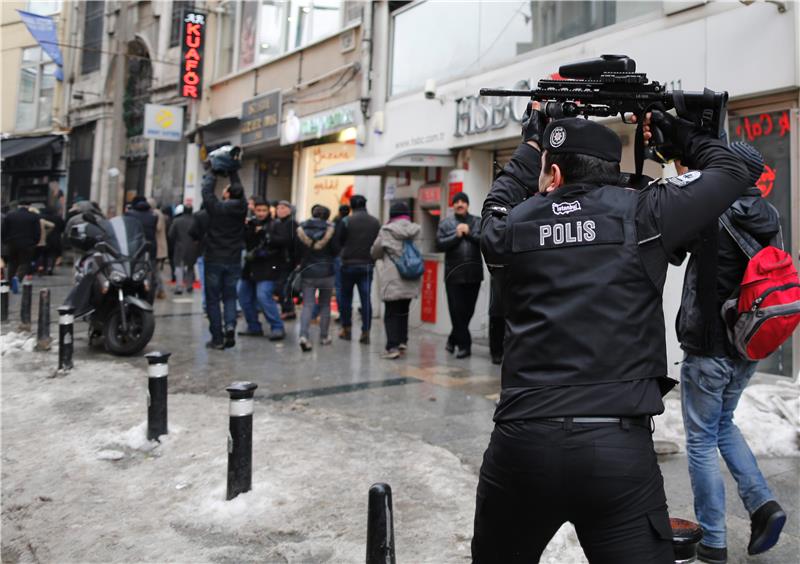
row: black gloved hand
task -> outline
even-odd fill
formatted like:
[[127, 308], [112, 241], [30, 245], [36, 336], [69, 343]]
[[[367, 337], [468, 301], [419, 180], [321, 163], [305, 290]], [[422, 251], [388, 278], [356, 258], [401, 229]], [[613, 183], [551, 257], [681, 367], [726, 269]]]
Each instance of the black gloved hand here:
[[539, 144], [541, 149], [543, 134], [547, 124], [548, 118], [542, 111], [533, 109], [533, 100], [528, 102], [522, 121], [522, 138], [523, 142], [533, 141]]
[[698, 127], [694, 124], [686, 120], [658, 110], [653, 110], [651, 116], [651, 121], [652, 127], [656, 127], [663, 136], [663, 140], [658, 139], [658, 132], [654, 132], [650, 144], [657, 145], [663, 142], [669, 143], [682, 153], [687, 147], [690, 136]]

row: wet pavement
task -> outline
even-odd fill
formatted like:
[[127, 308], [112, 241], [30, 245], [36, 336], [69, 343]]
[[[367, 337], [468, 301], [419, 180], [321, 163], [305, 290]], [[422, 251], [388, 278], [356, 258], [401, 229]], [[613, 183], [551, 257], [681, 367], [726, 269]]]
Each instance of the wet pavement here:
[[[500, 367], [490, 364], [488, 348], [477, 341], [471, 358], [458, 360], [444, 350], [444, 338], [425, 330], [424, 325], [411, 323], [408, 354], [396, 361], [380, 359], [384, 341], [382, 320], [374, 319], [370, 345], [359, 345], [357, 329], [351, 342], [337, 339], [338, 325], [331, 323], [332, 346], [319, 346], [319, 326], [312, 325], [313, 352], [303, 353], [298, 344], [299, 320], [287, 322], [287, 339], [277, 343], [259, 337], [238, 337], [236, 348], [223, 351], [207, 350], [208, 331], [198, 292], [156, 301], [156, 332], [145, 352], [160, 350], [170, 351], [170, 392], [226, 397], [225, 386], [235, 380], [249, 380], [259, 384], [257, 409], [269, 409], [270, 402], [300, 402], [310, 407], [334, 411], [360, 421], [371, 429], [406, 433], [450, 451], [477, 473], [492, 427], [491, 418], [500, 384]], [[749, 536], [749, 519], [736, 495], [735, 484], [726, 471], [730, 562], [799, 562], [800, 532], [797, 510], [800, 505], [800, 458], [759, 458], [759, 463], [780, 501], [789, 512], [789, 521], [779, 546], [767, 554], [747, 560], [745, 547]], [[684, 455], [660, 457], [672, 516], [693, 518], [691, 490]], [[39, 288], [48, 287], [53, 291], [51, 335], [57, 340], [57, 317], [55, 310], [70, 289], [66, 266], [58, 276], [34, 279], [34, 332]], [[85, 322], [76, 324], [75, 362], [90, 358], [98, 361], [105, 353], [89, 350]], [[11, 296], [11, 319], [2, 331], [16, 328], [20, 296]], [[132, 377], [141, 377], [143, 360], [137, 356], [127, 360]]]

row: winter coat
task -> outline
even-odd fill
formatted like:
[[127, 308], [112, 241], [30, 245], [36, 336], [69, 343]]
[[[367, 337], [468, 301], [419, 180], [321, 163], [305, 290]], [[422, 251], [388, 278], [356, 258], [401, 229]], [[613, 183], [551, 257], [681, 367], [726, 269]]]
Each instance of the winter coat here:
[[[699, 284], [704, 260], [699, 241], [694, 242], [691, 248], [692, 254], [686, 269], [680, 309], [676, 321], [676, 332], [682, 348], [691, 354], [711, 356], [738, 358], [738, 354], [727, 338], [726, 328], [719, 314], [723, 304], [740, 284], [749, 260], [726, 231], [718, 226], [716, 262], [716, 271], [707, 274], [713, 278], [710, 283], [716, 286], [715, 297], [717, 302], [710, 308], [710, 320], [701, 307]], [[778, 233], [780, 226], [778, 212], [762, 198], [759, 190], [755, 187], [750, 189], [730, 207], [734, 226], [751, 235], [762, 245], [766, 245]]]
[[416, 298], [420, 292], [422, 278], [415, 280], [402, 279], [394, 262], [403, 254], [403, 241], [410, 240], [418, 245], [421, 229], [419, 225], [411, 222], [407, 219], [395, 219], [382, 226], [371, 248], [371, 257], [376, 260], [377, 287], [382, 301], [392, 301]]
[[[451, 216], [444, 219], [440, 222], [437, 232], [437, 250], [445, 253], [445, 279], [446, 283], [467, 284], [480, 283], [483, 279], [483, 265], [480, 247], [480, 218], [467, 214], [466, 217]], [[456, 227], [463, 222], [469, 226], [469, 234], [461, 237], [456, 236]]]
[[10, 245], [13, 249], [32, 248], [38, 245], [42, 232], [39, 215], [29, 211], [27, 207], [21, 207], [16, 210], [9, 213], [4, 217], [2, 228], [2, 233], [3, 243]]
[[301, 270], [303, 279], [316, 279], [329, 277], [334, 275], [334, 259], [337, 250], [333, 241], [334, 227], [323, 219], [313, 218], [302, 223], [297, 230], [297, 236], [303, 252], [301, 263]]
[[357, 209], [350, 215], [339, 221], [337, 237], [341, 251], [341, 257], [342, 265], [359, 265], [372, 264], [373, 260], [370, 253], [372, 245], [376, 238], [381, 227], [379, 220], [370, 214], [364, 209]]
[[297, 254], [296, 250], [297, 242], [297, 237], [296, 232], [299, 225], [290, 216], [283, 219], [276, 218], [272, 221], [271, 238], [271, 242], [275, 249], [280, 251], [283, 261], [282, 269], [290, 270], [295, 267]]
[[194, 217], [190, 214], [181, 214], [172, 220], [168, 235], [169, 242], [173, 247], [173, 258], [176, 265], [190, 266], [194, 265], [199, 254], [199, 242], [194, 240], [190, 233], [195, 223]]
[[273, 281], [278, 279], [286, 262], [285, 244], [279, 239], [275, 241], [273, 235], [277, 222], [267, 219], [263, 224], [254, 219], [248, 222], [246, 229], [246, 246], [245, 265], [242, 277], [255, 282], [268, 281]]
[[[206, 262], [231, 263], [238, 263], [241, 259], [241, 252], [244, 246], [245, 219], [247, 214], [247, 201], [243, 199], [220, 200], [214, 192], [217, 177], [210, 173], [205, 173], [202, 182], [202, 190], [203, 206], [209, 217], [209, 225], [205, 240], [204, 257]], [[231, 185], [241, 184], [237, 175], [234, 171], [230, 176]]]
[[158, 218], [147, 201], [139, 201], [123, 214], [128, 217], [132, 217], [139, 220], [142, 226], [146, 241], [151, 245], [151, 257], [154, 256], [152, 253], [156, 252], [156, 237]]

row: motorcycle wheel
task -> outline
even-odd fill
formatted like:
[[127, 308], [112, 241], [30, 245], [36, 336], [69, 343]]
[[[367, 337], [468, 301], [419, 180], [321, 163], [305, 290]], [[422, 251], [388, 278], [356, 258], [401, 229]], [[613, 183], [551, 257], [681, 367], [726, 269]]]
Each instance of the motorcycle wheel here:
[[114, 309], [106, 320], [104, 332], [104, 342], [107, 351], [118, 356], [129, 356], [137, 353], [145, 347], [153, 336], [155, 325], [153, 312], [131, 307], [129, 311], [127, 332], [122, 330], [121, 313], [118, 308]]

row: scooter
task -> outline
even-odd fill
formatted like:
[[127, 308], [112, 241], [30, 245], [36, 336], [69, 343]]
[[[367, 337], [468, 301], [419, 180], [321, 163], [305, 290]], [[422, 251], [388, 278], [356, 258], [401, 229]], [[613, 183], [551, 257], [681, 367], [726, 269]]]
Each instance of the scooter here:
[[155, 327], [153, 308], [153, 270], [147, 243], [141, 225], [136, 219], [122, 216], [108, 220], [86, 212], [83, 216], [84, 222], [71, 227], [68, 237], [74, 247], [84, 252], [83, 258], [75, 264], [75, 285], [67, 297], [65, 304], [74, 307], [76, 319], [82, 319], [89, 322], [89, 339], [91, 347], [99, 345], [101, 339], [106, 350], [114, 355], [129, 356], [142, 350], [152, 338]]

